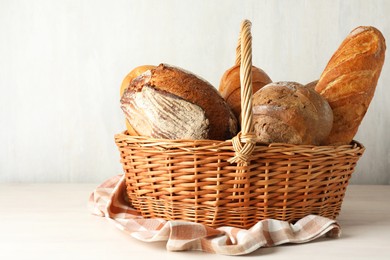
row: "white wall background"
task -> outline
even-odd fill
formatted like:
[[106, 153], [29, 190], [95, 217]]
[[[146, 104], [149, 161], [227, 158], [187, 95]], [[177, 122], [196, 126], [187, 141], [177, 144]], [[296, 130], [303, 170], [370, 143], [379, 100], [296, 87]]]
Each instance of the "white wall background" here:
[[[279, 1], [269, 0], [238, 1], [226, 0], [169, 1], [41, 0], [0, 0], [0, 182], [99, 182], [120, 172], [119, 154], [114, 143], [114, 134], [124, 130], [124, 121], [119, 105], [119, 87], [124, 76], [134, 67], [144, 64], [170, 63], [187, 69], [205, 78], [218, 88], [220, 76], [234, 63], [235, 50], [240, 24], [243, 19], [251, 19], [253, 26], [253, 63], [267, 72], [274, 81], [288, 80], [306, 83], [318, 78], [332, 54], [350, 31], [360, 25], [373, 25], [382, 31], [386, 38], [390, 40], [390, 1], [382, 0]], [[352, 179], [352, 183], [381, 184], [390, 184], [390, 142], [388, 137], [390, 100], [390, 60], [384, 66], [374, 99], [356, 137], [367, 149]]]

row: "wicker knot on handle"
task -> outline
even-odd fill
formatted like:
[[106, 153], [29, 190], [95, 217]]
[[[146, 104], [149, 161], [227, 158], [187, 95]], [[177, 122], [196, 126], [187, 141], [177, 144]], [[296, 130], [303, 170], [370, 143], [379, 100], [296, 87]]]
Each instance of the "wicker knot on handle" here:
[[231, 163], [247, 163], [247, 162], [255, 147], [256, 140], [256, 136], [253, 134], [248, 134], [243, 136], [242, 133], [238, 133], [232, 140], [232, 144], [233, 148], [235, 151], [235, 156], [227, 161]]
[[241, 132], [235, 136], [232, 140], [233, 147], [235, 152], [235, 156], [228, 160], [231, 163], [239, 163], [246, 164], [255, 147], [256, 141], [256, 137], [254, 133], [252, 119], [253, 115], [252, 108], [252, 98], [253, 94], [252, 85], [252, 47], [251, 24], [250, 20], [244, 20], [241, 25], [240, 35], [236, 52], [236, 65], [240, 65], [240, 82], [241, 86], [240, 90], [241, 98]]

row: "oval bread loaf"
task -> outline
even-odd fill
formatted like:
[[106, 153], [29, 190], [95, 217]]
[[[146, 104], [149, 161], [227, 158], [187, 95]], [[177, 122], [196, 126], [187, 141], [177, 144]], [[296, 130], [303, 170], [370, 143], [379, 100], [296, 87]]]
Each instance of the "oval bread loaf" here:
[[164, 139], [203, 139], [226, 140], [232, 138], [237, 132], [237, 120], [226, 102], [212, 85], [199, 77], [189, 72], [179, 68], [164, 64], [161, 64], [157, 67], [145, 72], [131, 82], [121, 98], [121, 107], [133, 129], [140, 135]]

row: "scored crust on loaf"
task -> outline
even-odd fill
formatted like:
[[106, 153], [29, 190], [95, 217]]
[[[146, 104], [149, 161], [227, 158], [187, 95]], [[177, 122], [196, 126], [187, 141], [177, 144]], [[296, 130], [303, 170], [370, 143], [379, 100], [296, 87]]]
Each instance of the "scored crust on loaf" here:
[[[209, 122], [205, 115], [204, 110], [200, 107], [171, 94], [163, 92], [149, 86], [145, 86], [139, 91], [128, 91], [123, 97], [123, 103], [122, 108], [134, 128], [137, 132], [147, 136], [153, 136], [154, 138], [169, 139], [203, 139], [207, 138]], [[183, 121], [188, 123], [183, 125]]]
[[139, 134], [157, 138], [180, 139], [205, 139], [226, 140], [232, 138], [237, 132], [237, 121], [228, 105], [223, 99], [215, 88], [206, 81], [195, 75], [182, 69], [164, 64], [160, 64], [159, 66], [142, 74], [131, 82], [121, 100], [123, 110], [127, 116], [129, 122]]
[[[385, 46], [382, 42], [384, 40], [382, 35], [375, 29], [371, 27], [358, 27], [357, 29], [353, 30], [332, 57], [322, 74], [318, 84], [317, 89], [321, 94], [326, 94], [328, 98], [331, 101], [342, 98], [354, 93], [365, 92], [367, 88], [366, 86], [367, 82], [359, 84], [359, 80], [371, 81], [381, 71], [381, 66], [376, 66], [378, 61], [385, 60], [379, 53], [384, 52]], [[335, 89], [334, 86], [347, 81], [353, 81], [349, 84], [345, 84], [342, 88]]]
[[386, 46], [384, 37], [378, 29], [368, 26], [360, 26], [353, 30], [340, 45], [329, 61], [320, 78], [315, 88], [329, 103], [333, 111], [334, 117], [333, 127], [329, 136], [324, 144], [335, 145], [349, 144], [353, 139], [374, 95], [375, 90], [382, 68], [384, 62]]

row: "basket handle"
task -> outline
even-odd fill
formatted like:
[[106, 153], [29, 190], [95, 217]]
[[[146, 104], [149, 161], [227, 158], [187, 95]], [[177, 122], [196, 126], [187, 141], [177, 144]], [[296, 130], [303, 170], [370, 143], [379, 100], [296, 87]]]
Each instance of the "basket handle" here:
[[231, 163], [241, 163], [246, 164], [255, 147], [256, 141], [256, 136], [253, 130], [253, 123], [252, 98], [253, 94], [252, 85], [252, 46], [251, 23], [249, 20], [244, 20], [241, 24], [240, 34], [237, 48], [236, 49], [236, 65], [240, 65], [240, 82], [241, 86], [240, 90], [241, 98], [241, 130], [232, 140], [232, 144], [235, 151], [235, 156], [228, 160]]

